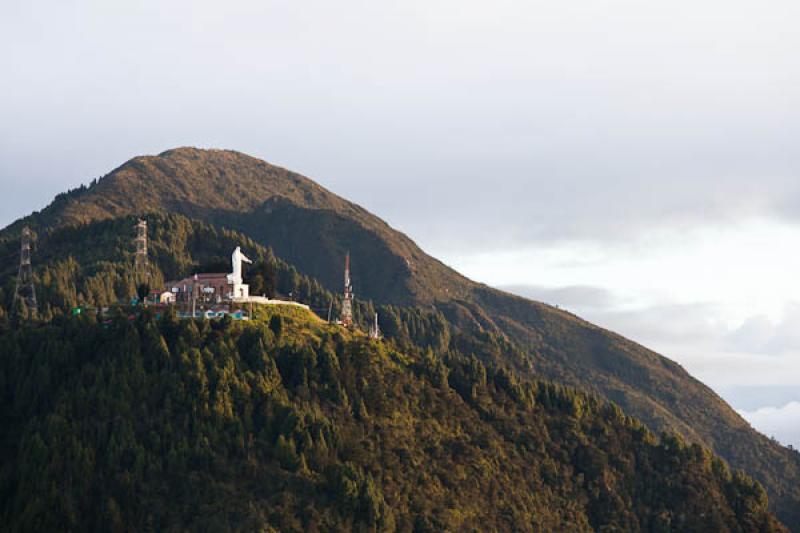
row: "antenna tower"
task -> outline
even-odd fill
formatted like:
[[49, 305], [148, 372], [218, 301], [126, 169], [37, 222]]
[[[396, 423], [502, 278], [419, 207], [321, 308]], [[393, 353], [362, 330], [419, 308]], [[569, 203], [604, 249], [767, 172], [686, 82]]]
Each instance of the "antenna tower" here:
[[147, 240], [147, 221], [141, 218], [136, 225], [137, 232], [137, 236], [135, 240], [136, 244], [136, 251], [134, 269], [138, 278], [144, 277], [146, 278], [149, 274], [148, 263]]
[[346, 327], [352, 327], [353, 323], [352, 307], [353, 295], [352, 287], [350, 277], [350, 258], [348, 251], [345, 260], [344, 283], [344, 290], [340, 322]]
[[32, 275], [31, 256], [30, 244], [31, 240], [31, 232], [28, 227], [24, 227], [21, 234], [21, 242], [20, 263], [15, 293], [14, 294], [14, 309], [17, 309], [17, 301], [20, 300], [24, 302], [29, 316], [34, 316], [37, 312], [37, 302], [34, 284]]
[[369, 338], [374, 339], [380, 339], [381, 335], [378, 323], [378, 313], [376, 312], [374, 316], [374, 323], [370, 325], [369, 330]]

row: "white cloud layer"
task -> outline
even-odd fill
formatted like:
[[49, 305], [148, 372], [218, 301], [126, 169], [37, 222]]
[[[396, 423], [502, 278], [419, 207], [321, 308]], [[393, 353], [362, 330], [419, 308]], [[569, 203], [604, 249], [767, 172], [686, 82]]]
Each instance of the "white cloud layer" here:
[[732, 348], [750, 352], [770, 354], [800, 354], [800, 303], [792, 302], [785, 306], [783, 316], [776, 321], [763, 314], [750, 317], [738, 328], [729, 334], [728, 340]]

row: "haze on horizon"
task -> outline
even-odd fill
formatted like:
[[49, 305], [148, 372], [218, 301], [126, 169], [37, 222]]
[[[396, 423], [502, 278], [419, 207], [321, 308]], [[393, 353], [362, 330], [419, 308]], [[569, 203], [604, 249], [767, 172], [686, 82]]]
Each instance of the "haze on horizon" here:
[[0, 20], [2, 95], [0, 107], [0, 226], [45, 206], [58, 193], [101, 176], [131, 157], [186, 145], [236, 149], [302, 173], [381, 216], [419, 242], [425, 250], [473, 278], [566, 308], [672, 357], [719, 392], [766, 433], [800, 447], [800, 283], [800, 155], [795, 144], [800, 135], [800, 66], [798, 62], [800, 5], [786, 0], [762, 3], [682, 0], [659, 4], [617, 0], [594, 2], [457, 2], [450, 0], [390, 2], [181, 1], [175, 2], [9, 1]]

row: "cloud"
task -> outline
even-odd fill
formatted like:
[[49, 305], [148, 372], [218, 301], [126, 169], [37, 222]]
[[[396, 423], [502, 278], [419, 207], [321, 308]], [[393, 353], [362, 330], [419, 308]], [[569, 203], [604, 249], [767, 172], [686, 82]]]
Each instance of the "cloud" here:
[[800, 353], [800, 304], [792, 302], [786, 305], [782, 316], [777, 322], [763, 315], [758, 315], [748, 318], [743, 324], [728, 335], [726, 341], [732, 349], [757, 353], [777, 355], [791, 353]]
[[800, 449], [800, 401], [793, 401], [780, 407], [767, 407], [752, 411], [738, 411], [742, 416], [751, 423], [751, 425], [766, 435], [775, 438], [785, 445], [791, 445], [796, 448]]

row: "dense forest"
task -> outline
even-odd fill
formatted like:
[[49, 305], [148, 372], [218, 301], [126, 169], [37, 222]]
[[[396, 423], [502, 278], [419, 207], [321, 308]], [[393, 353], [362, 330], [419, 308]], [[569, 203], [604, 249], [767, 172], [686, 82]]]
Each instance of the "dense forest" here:
[[[379, 342], [327, 323], [301, 309], [273, 307], [259, 310], [252, 322], [179, 320], [169, 311], [157, 319], [152, 311], [100, 321], [91, 313], [3, 329], [0, 335], [0, 442], [0, 521], [8, 531], [233, 531], [784, 531], [768, 510], [765, 489], [741, 472], [733, 472], [709, 451], [674, 434], [656, 436], [613, 404], [549, 382], [529, 381], [451, 346], [467, 341], [430, 342], [426, 348], [409, 338]], [[411, 332], [419, 322], [397, 315], [402, 332]], [[473, 340], [504, 350], [502, 343], [486, 338]]]

